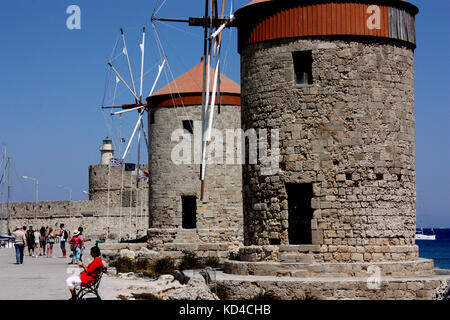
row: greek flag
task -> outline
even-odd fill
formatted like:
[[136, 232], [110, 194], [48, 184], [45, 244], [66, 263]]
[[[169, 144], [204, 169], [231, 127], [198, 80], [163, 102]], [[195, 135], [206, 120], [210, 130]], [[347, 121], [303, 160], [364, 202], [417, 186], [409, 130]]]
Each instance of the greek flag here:
[[148, 179], [148, 173], [142, 170], [139, 170], [138, 178], [141, 179]]
[[111, 157], [110, 162], [111, 167], [121, 167], [122, 165], [121, 161], [120, 159], [112, 158]]

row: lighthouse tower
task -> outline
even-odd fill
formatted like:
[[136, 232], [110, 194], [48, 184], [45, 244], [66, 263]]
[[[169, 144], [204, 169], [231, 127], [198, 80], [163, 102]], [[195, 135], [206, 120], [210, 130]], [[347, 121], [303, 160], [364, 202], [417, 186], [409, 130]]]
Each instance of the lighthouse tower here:
[[110, 161], [110, 159], [114, 158], [114, 152], [115, 150], [113, 146], [112, 145], [112, 140], [108, 137], [107, 137], [103, 140], [103, 144], [99, 149], [101, 153], [101, 164], [104, 165], [109, 165]]

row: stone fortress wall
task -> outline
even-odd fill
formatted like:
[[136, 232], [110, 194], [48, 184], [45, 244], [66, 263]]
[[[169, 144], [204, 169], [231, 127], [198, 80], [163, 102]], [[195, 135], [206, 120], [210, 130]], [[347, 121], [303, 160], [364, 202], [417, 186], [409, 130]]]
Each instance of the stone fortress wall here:
[[[109, 211], [107, 206], [108, 190], [108, 165], [91, 165], [89, 169], [89, 185], [90, 201], [41, 201], [37, 203], [33, 202], [10, 202], [10, 228], [12, 232], [15, 227], [30, 226], [37, 228], [50, 226], [59, 231], [59, 224], [64, 223], [68, 231], [72, 232], [80, 226], [84, 227], [84, 234], [89, 237], [104, 239], [108, 225], [110, 229], [110, 236], [114, 238], [130, 236], [134, 237], [137, 231], [142, 236], [146, 234], [148, 226], [148, 185], [142, 179], [139, 184], [140, 189], [136, 189], [136, 176], [129, 171], [124, 171], [124, 177], [122, 206], [120, 206], [120, 194], [122, 175], [121, 167], [111, 167], [110, 194], [110, 204]], [[0, 233], [6, 234], [6, 219], [3, 222], [3, 229]], [[147, 172], [148, 165], [144, 165], [140, 168]], [[133, 183], [130, 189], [130, 179]], [[6, 217], [6, 202], [4, 215]]]
[[[148, 201], [148, 185], [146, 181], [140, 179], [137, 183], [136, 175], [130, 171], [126, 171], [120, 167], [110, 167], [107, 165], [89, 165], [89, 200], [98, 202], [106, 206], [108, 199], [108, 189], [109, 191], [109, 200], [111, 206], [125, 207], [136, 206], [136, 201], [140, 206], [141, 202], [141, 198], [145, 198], [146, 204]], [[148, 173], [148, 165], [139, 165], [139, 169]]]

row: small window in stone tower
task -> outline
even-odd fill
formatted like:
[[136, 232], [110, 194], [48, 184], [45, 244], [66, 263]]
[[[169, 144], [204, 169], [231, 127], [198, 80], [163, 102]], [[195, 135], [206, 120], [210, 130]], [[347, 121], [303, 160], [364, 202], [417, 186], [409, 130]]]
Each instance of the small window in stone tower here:
[[156, 111], [152, 110], [150, 112], [150, 124], [155, 124], [155, 112]]
[[313, 83], [312, 74], [312, 51], [301, 51], [297, 52], [293, 52], [294, 71], [295, 75], [295, 83], [299, 85], [305, 85]]
[[311, 220], [313, 217], [313, 210], [311, 206], [311, 202], [313, 195], [313, 191], [312, 184], [286, 184], [286, 190], [288, 198], [288, 232], [289, 244], [293, 245], [304, 244], [312, 244], [312, 237]]
[[197, 210], [196, 197], [194, 196], [183, 196], [181, 197], [182, 203], [182, 228], [185, 229], [195, 229], [196, 227], [196, 208]]
[[193, 134], [193, 121], [191, 120], [184, 120], [182, 121], [183, 125], [183, 129], [187, 130], [190, 134]]

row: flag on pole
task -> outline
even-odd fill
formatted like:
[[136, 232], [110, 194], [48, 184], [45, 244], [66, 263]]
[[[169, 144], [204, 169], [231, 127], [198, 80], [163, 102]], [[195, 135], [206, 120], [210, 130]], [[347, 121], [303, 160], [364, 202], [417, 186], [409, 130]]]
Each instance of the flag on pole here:
[[139, 176], [138, 174], [139, 179], [148, 179], [149, 176], [148, 173], [142, 170], [139, 170]]
[[120, 159], [112, 158], [111, 157], [110, 162], [111, 167], [121, 167], [122, 165], [122, 163]]

